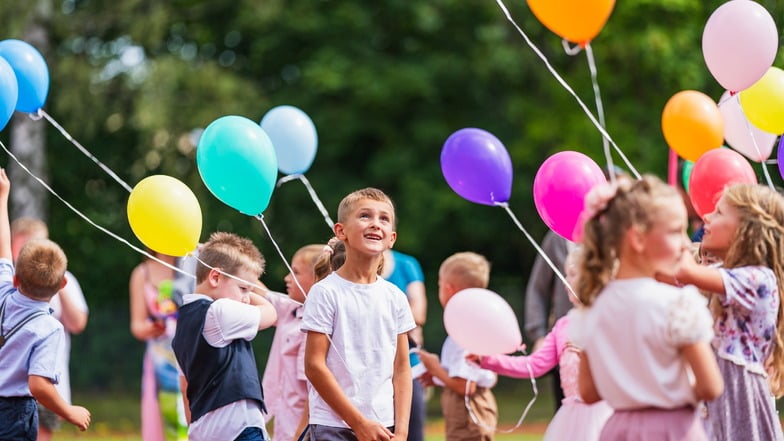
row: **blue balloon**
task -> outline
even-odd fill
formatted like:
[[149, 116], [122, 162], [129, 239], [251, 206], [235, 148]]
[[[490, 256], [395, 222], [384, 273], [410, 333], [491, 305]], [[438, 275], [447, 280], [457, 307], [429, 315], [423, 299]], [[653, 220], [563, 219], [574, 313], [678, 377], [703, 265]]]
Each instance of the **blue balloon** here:
[[440, 161], [443, 175], [450, 186], [457, 194], [472, 202], [492, 206], [500, 202], [508, 202], [511, 195], [513, 170], [510, 155], [501, 141], [492, 134], [484, 130], [476, 128], [464, 128], [453, 133], [446, 141], [442, 149]]
[[44, 104], [48, 95], [49, 83], [49, 74], [47, 64], [40, 52], [31, 45], [21, 40], [9, 39], [0, 41], [0, 56], [8, 62], [14, 71], [18, 85], [18, 100], [15, 107], [17, 111], [28, 113], [36, 113]]
[[318, 139], [316, 129], [310, 117], [304, 112], [296, 107], [288, 105], [276, 106], [267, 112], [260, 122], [260, 126], [269, 135], [278, 158], [278, 168], [282, 174], [304, 174], [310, 167], [314, 160], [317, 148]]
[[276, 183], [277, 171], [277, 159], [270, 139], [261, 127], [251, 120], [240, 116], [224, 116], [214, 121], [204, 130], [199, 141], [196, 154], [197, 166], [201, 177], [206, 186], [219, 200], [245, 214], [254, 216], [262, 213], [267, 207]]
[[0, 57], [0, 130], [4, 129], [13, 114], [18, 98], [18, 87], [16, 77], [12, 68], [8, 62], [4, 59]]

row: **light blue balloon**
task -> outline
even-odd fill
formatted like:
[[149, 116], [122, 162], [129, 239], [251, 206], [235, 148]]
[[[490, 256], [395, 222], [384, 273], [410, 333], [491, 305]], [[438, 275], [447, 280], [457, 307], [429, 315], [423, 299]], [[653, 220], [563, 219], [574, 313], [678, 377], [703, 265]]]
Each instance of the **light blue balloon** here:
[[0, 130], [4, 129], [13, 114], [18, 98], [18, 84], [13, 69], [5, 59], [0, 57]]
[[48, 68], [45, 60], [38, 50], [27, 42], [13, 39], [0, 40], [0, 57], [4, 58], [13, 69], [18, 85], [18, 98], [15, 109], [21, 112], [30, 113], [35, 113], [45, 104], [48, 93], [50, 80]]
[[278, 162], [270, 139], [263, 129], [252, 120], [239, 116], [224, 116], [212, 122], [203, 132], [197, 147], [197, 166], [201, 177], [206, 186], [219, 200], [245, 214], [254, 216], [262, 213], [267, 207], [276, 183]]
[[304, 112], [296, 107], [288, 105], [281, 105], [273, 108], [266, 113], [260, 123], [261, 128], [269, 135], [278, 158], [278, 168], [284, 175], [297, 174], [304, 174], [310, 168], [316, 155], [318, 140], [316, 129], [310, 117]]

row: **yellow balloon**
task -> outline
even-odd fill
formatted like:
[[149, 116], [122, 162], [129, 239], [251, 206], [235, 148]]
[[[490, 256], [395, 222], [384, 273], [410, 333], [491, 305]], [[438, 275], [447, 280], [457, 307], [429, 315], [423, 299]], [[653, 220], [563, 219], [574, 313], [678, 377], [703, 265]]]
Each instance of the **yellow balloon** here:
[[141, 180], [133, 189], [128, 200], [127, 213], [130, 225], [134, 233], [143, 244], [153, 250], [167, 255], [184, 256], [196, 248], [201, 234], [202, 224], [202, 213], [197, 199], [191, 190], [185, 184], [173, 177], [162, 175], [154, 175]]
[[666, 104], [662, 113], [662, 132], [667, 143], [681, 158], [694, 162], [705, 152], [722, 146], [723, 140], [724, 123], [717, 104], [708, 96], [701, 92], [692, 90], [686, 90], [677, 93], [670, 98]]
[[784, 70], [771, 66], [762, 78], [747, 89], [740, 92], [740, 103], [746, 118], [756, 127], [766, 132], [778, 135], [784, 133]]
[[608, 19], [615, 5], [615, 0], [528, 0], [527, 2], [532, 12], [543, 25], [564, 39], [585, 46], [601, 31]]

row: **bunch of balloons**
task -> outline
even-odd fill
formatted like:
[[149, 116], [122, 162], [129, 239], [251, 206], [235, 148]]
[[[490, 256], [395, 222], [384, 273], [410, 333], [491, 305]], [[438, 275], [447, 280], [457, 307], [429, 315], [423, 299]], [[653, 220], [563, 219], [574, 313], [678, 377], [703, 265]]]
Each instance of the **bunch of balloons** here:
[[45, 60], [38, 50], [28, 43], [14, 39], [0, 40], [0, 131], [6, 126], [12, 115], [14, 110], [29, 113], [36, 113], [44, 104], [48, 95], [49, 83], [49, 71]]

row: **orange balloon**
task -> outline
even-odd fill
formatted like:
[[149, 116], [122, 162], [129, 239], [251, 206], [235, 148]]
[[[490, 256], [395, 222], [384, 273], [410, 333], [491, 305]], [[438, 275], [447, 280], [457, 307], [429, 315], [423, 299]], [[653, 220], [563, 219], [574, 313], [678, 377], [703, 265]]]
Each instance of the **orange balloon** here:
[[692, 90], [686, 90], [677, 93], [670, 98], [664, 108], [662, 115], [662, 132], [667, 143], [680, 157], [695, 163], [703, 153], [722, 146], [724, 122], [717, 104], [708, 96], [701, 92]]
[[589, 43], [601, 31], [608, 19], [615, 5], [615, 0], [527, 0], [528, 5], [532, 12], [543, 25], [562, 38], [583, 46]]

